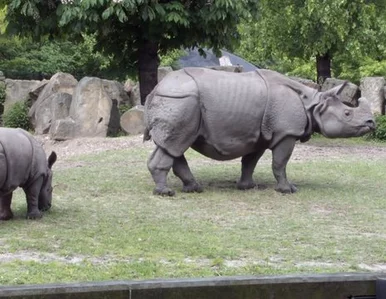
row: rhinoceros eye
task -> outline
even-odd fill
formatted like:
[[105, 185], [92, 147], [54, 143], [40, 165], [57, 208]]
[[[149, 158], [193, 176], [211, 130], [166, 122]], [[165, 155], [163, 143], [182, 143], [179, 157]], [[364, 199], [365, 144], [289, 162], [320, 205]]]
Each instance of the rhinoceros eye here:
[[346, 116], [349, 116], [351, 113], [351, 111], [347, 110], [344, 111], [344, 112]]

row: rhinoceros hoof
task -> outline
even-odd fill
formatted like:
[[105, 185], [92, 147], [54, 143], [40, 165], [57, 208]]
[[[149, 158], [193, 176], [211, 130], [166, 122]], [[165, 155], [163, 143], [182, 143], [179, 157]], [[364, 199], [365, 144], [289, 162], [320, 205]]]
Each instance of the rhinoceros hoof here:
[[27, 214], [26, 218], [29, 219], [38, 219], [42, 218], [43, 214], [43, 212], [42, 214], [39, 210], [38, 212], [31, 212]]
[[257, 185], [255, 182], [238, 182], [237, 184], [237, 188], [240, 190], [247, 190], [252, 189], [258, 186]]
[[284, 185], [286, 186], [281, 185], [277, 185], [277, 187], [275, 189], [276, 191], [286, 194], [294, 193], [297, 192], [297, 188], [292, 184], [288, 184], [290, 185]]
[[45, 212], [43, 211], [47, 211], [52, 207], [49, 205], [43, 207], [39, 207], [39, 210]]
[[153, 192], [154, 195], [169, 196], [173, 196], [175, 195], [175, 191], [167, 187], [163, 187], [165, 188], [160, 189], [162, 188], [155, 188]]
[[13, 214], [10, 210], [10, 212], [4, 212], [0, 213], [0, 220], [7, 221], [5, 220], [9, 220], [13, 218]]
[[199, 193], [203, 192], [203, 188], [198, 184], [196, 183], [194, 184], [188, 185], [184, 185], [182, 191], [187, 193], [191, 193], [195, 192]]

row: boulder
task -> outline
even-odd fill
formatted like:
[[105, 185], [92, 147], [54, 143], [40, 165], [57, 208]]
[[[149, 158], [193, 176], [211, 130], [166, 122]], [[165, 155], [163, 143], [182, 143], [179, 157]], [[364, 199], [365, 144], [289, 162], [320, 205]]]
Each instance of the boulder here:
[[119, 130], [119, 111], [117, 106], [118, 102], [110, 98], [103, 86], [103, 82], [101, 79], [93, 77], [85, 77], [80, 80], [74, 92], [69, 112], [69, 117], [75, 121], [75, 128], [74, 137], [104, 137], [116, 134]]
[[385, 93], [384, 95], [385, 79], [382, 77], [365, 77], [361, 79], [360, 83], [361, 95], [367, 99], [370, 103], [372, 112], [376, 114], [385, 114]]
[[130, 93], [131, 102], [133, 103], [133, 106], [140, 105], [141, 105], [140, 92], [139, 82], [132, 87], [131, 95]]
[[[357, 106], [358, 104], [358, 100], [360, 96], [360, 90], [358, 86], [352, 83], [348, 82], [341, 94], [341, 100], [344, 102], [352, 104], [353, 106]], [[324, 82], [321, 88], [322, 92], [330, 89], [338, 85], [342, 84], [347, 81], [334, 78], [327, 78]]]
[[29, 97], [29, 92], [39, 85], [41, 81], [35, 80], [19, 80], [5, 79], [6, 91], [6, 96], [4, 104], [4, 112], [8, 110], [11, 106], [17, 102], [25, 102]]
[[133, 104], [131, 101], [129, 94], [125, 91], [124, 86], [123, 84], [117, 81], [109, 80], [102, 80], [102, 83], [105, 90], [109, 96], [112, 100], [116, 100], [118, 104], [118, 106], [123, 105], [129, 105], [133, 106]]
[[66, 93], [72, 95], [76, 86], [78, 82], [71, 74], [63, 73], [60, 72], [52, 76], [48, 83], [44, 86], [37, 99], [30, 109], [29, 114], [30, 120], [33, 126], [36, 127], [37, 120], [39, 117], [36, 112], [39, 108], [40, 105], [44, 105], [43, 103], [47, 98], [56, 93]]
[[69, 110], [71, 102], [72, 96], [67, 93], [54, 93], [47, 98], [43, 100], [37, 108], [35, 113], [37, 117], [35, 121], [35, 134], [46, 134], [49, 132], [51, 124], [57, 120], [66, 118], [69, 114]]
[[293, 80], [301, 83], [318, 91], [320, 90], [320, 85], [311, 80], [297, 77], [289, 77]]
[[124, 84], [124, 91], [129, 95], [131, 94], [132, 90], [136, 83], [132, 80], [131, 79], [127, 79], [125, 83]]
[[144, 106], [141, 105], [137, 105], [124, 113], [121, 117], [120, 120], [120, 124], [121, 128], [125, 133], [133, 135], [139, 134], [143, 134], [145, 128], [143, 115], [144, 113]]
[[31, 104], [35, 103], [38, 98], [39, 95], [42, 91], [49, 81], [49, 80], [44, 79], [34, 88], [29, 92], [29, 99], [31, 100]]
[[67, 117], [69, 118], [56, 120], [51, 126], [49, 132], [50, 138], [55, 140], [60, 141], [68, 140], [74, 138], [75, 134], [75, 121], [69, 117]]

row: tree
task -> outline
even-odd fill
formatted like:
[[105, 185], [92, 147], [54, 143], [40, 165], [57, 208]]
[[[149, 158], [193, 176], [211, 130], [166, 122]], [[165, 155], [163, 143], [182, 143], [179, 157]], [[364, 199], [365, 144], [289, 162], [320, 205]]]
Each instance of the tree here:
[[146, 97], [157, 83], [157, 70], [159, 63], [159, 54], [163, 54], [168, 50], [181, 48], [204, 47], [212, 48], [217, 54], [221, 48], [232, 49], [239, 40], [237, 26], [241, 19], [248, 17], [257, 7], [257, 0], [128, 0], [2, 0], [0, 3], [8, 5], [7, 16], [8, 25], [7, 32], [11, 34], [27, 34], [37, 37], [48, 36], [52, 37], [88, 33], [95, 34], [98, 48], [113, 57], [118, 64], [125, 65], [133, 65], [137, 67], [140, 85], [141, 103], [144, 104]]
[[317, 73], [317, 82], [322, 83], [326, 78], [331, 77], [331, 69], [334, 57], [343, 53], [357, 57], [368, 55], [377, 57], [382, 50], [381, 45], [386, 28], [384, 19], [385, 5], [385, 0], [326, 0], [322, 1], [310, 0], [259, 0], [259, 14], [257, 20], [244, 25], [245, 36], [253, 36], [244, 46], [248, 48], [254, 47], [259, 49], [260, 58], [268, 61], [277, 57], [284, 58], [297, 57], [306, 61], [315, 57]]

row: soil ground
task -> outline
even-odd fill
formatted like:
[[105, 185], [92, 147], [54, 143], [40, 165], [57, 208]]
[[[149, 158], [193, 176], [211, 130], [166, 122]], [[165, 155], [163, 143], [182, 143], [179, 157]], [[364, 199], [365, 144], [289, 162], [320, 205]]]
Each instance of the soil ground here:
[[[148, 148], [150, 152], [154, 145], [152, 141], [143, 142], [143, 135], [130, 136], [115, 138], [82, 138], [58, 142], [50, 140], [48, 136], [35, 136], [43, 146], [47, 153], [54, 150], [59, 156], [57, 167], [61, 167], [67, 158], [85, 154], [90, 154], [113, 150], [126, 149], [135, 147]], [[343, 142], [342, 143], [336, 142], [325, 144], [321, 142], [315, 142], [311, 141], [303, 144], [301, 143], [297, 144], [291, 158], [290, 162], [301, 162], [316, 159], [332, 160], [351, 157], [352, 158], [364, 158], [371, 159], [386, 157], [386, 147], [375, 145], [368, 145], [362, 144], [354, 145]]]

